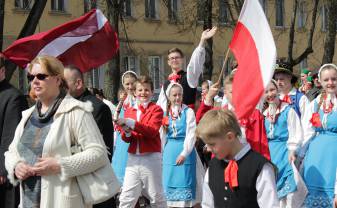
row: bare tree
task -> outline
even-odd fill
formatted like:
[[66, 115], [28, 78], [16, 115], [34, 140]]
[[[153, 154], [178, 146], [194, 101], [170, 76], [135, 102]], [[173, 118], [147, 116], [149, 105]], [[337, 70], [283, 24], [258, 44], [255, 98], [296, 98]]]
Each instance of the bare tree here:
[[322, 64], [327, 63], [332, 63], [334, 55], [335, 50], [336, 32], [337, 12], [337, 0], [329, 0], [327, 4], [328, 8], [328, 26], [326, 35], [325, 39], [324, 50], [324, 54], [322, 60]]
[[0, 0], [0, 49], [2, 50], [3, 44], [3, 40], [4, 34], [3, 36], [4, 22], [4, 14], [5, 0]]
[[[33, 6], [29, 13], [29, 14], [25, 23], [18, 37], [16, 38], [18, 39], [32, 35], [35, 31], [38, 23], [40, 19], [46, 5], [47, 1], [48, 0], [38, 0], [40, 1], [35, 1]], [[6, 79], [9, 80], [10, 80], [13, 74], [17, 67], [14, 63], [8, 61], [6, 64]], [[2, 35], [1, 38], [3, 37]]]

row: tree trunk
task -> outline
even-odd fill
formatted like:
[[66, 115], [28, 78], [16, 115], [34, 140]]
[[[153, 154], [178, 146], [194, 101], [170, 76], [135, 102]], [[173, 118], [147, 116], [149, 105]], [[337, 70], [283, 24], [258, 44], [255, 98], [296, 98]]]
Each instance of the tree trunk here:
[[[204, 67], [203, 78], [206, 79], [211, 80], [213, 71], [213, 52], [212, 48], [213, 44], [213, 38], [211, 38], [207, 40], [207, 43], [205, 47], [206, 52], [205, 59]], [[204, 9], [205, 7], [204, 14], [205, 14], [204, 19], [203, 30], [210, 29], [212, 28], [212, 0], [206, 0], [205, 2]]]
[[[116, 54], [113, 58], [113, 59], [108, 62], [108, 66], [105, 70], [105, 76], [104, 91], [106, 95], [106, 96], [109, 100], [113, 100], [113, 102], [117, 102], [118, 98], [118, 94], [120, 79], [120, 56], [119, 49]], [[106, 0], [107, 6], [108, 17], [109, 21], [115, 30], [118, 35], [119, 33], [119, 21], [121, 13], [120, 10], [120, 4], [118, 0]]]
[[298, 4], [298, 0], [294, 0], [293, 9], [293, 14], [291, 18], [291, 24], [289, 32], [288, 52], [288, 62], [291, 63], [293, 62], [293, 50], [295, 31], [295, 27], [297, 12]]
[[[18, 39], [29, 36], [35, 33], [36, 28], [39, 21], [46, 5], [47, 1], [48, 0], [37, 0], [39, 1], [35, 1], [33, 6], [22, 29], [17, 39]], [[9, 61], [7, 65], [6, 63], [6, 79], [9, 80], [10, 80], [13, 74], [17, 67], [14, 63], [10, 62]]]
[[0, 0], [0, 47], [1, 51], [2, 51], [4, 36], [3, 32], [4, 26], [4, 14], [5, 0]]
[[337, 0], [332, 0], [328, 1], [328, 26], [326, 35], [325, 40], [324, 49], [324, 53], [322, 61], [322, 64], [328, 63], [332, 63], [334, 55], [335, 48], [336, 32], [337, 8]]

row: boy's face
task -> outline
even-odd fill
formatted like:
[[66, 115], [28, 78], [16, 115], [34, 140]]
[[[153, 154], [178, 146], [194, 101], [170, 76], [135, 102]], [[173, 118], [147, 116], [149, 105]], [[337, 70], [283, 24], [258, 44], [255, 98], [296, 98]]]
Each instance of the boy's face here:
[[227, 99], [230, 104], [232, 104], [232, 84], [226, 84], [224, 87], [224, 95]]
[[141, 104], [150, 101], [151, 98], [153, 94], [151, 88], [150, 84], [144, 83], [145, 84], [138, 83], [137, 82], [136, 87], [135, 95], [137, 99]]
[[235, 136], [232, 132], [228, 132], [225, 136], [216, 137], [209, 139], [210, 140], [206, 142], [207, 146], [207, 149], [213, 153], [217, 159], [221, 160], [224, 159], [230, 160], [231, 159], [231, 152], [233, 148], [233, 142], [235, 138]]

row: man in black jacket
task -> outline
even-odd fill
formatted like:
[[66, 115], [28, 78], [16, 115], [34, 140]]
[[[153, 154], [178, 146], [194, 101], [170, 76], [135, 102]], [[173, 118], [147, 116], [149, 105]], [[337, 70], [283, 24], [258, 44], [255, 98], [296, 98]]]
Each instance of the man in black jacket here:
[[5, 168], [4, 152], [6, 152], [13, 139], [16, 128], [21, 119], [21, 112], [29, 107], [26, 99], [18, 90], [8, 83], [5, 79], [5, 67], [4, 60], [0, 57], [0, 207], [5, 208], [13, 208], [18, 206], [20, 200], [19, 193], [19, 187], [13, 187], [7, 179], [7, 172]]
[[[83, 102], [90, 101], [93, 106], [93, 110], [92, 114], [99, 128], [106, 146], [107, 146], [109, 153], [108, 157], [111, 162], [113, 150], [113, 134], [114, 130], [112, 120], [112, 115], [110, 110], [108, 106], [89, 92], [89, 90], [85, 88], [83, 76], [82, 72], [78, 68], [74, 66], [67, 66], [64, 71], [64, 76], [67, 82], [69, 90], [70, 95], [79, 100]], [[94, 208], [108, 208], [115, 207], [115, 201], [112, 197], [111, 199], [99, 204], [94, 205]]]

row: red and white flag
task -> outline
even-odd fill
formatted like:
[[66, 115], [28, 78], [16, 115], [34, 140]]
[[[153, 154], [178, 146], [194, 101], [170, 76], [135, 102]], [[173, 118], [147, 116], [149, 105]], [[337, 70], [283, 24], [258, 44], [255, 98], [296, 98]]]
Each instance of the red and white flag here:
[[236, 114], [239, 119], [248, 117], [256, 107], [262, 96], [266, 87], [271, 80], [273, 75], [276, 62], [276, 48], [272, 33], [264, 12], [258, 0], [246, 0], [242, 8], [240, 16], [234, 32], [233, 38], [229, 46], [235, 56], [238, 63], [238, 69], [234, 76], [233, 85], [233, 103]]
[[119, 47], [119, 44], [117, 34], [111, 26], [107, 19], [100, 10], [94, 9], [84, 15], [76, 19], [61, 25], [48, 31], [36, 34], [17, 40], [4, 51], [3, 54], [6, 58], [23, 68], [36, 57], [40, 55], [48, 55], [56, 57], [65, 65], [73, 64], [80, 68], [82, 72], [84, 72], [101, 65], [105, 63], [115, 55]]

